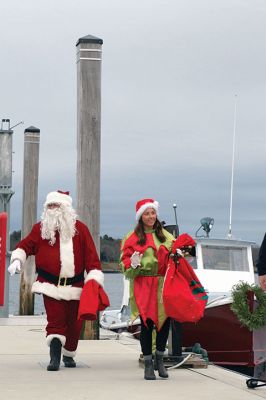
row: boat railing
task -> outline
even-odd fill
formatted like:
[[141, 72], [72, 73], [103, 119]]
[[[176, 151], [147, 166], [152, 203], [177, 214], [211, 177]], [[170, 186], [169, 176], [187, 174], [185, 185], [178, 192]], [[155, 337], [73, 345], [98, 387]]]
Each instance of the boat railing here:
[[208, 302], [206, 308], [210, 307], [211, 306], [215, 303], [216, 303], [221, 300], [228, 299], [229, 302], [231, 298], [228, 294], [224, 294], [219, 296], [218, 296]]

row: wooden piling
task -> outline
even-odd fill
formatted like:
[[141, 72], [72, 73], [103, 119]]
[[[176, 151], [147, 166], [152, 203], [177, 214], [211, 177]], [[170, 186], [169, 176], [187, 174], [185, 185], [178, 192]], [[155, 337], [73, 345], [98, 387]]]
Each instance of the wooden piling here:
[[[25, 237], [30, 231], [32, 227], [36, 222], [37, 216], [38, 181], [39, 159], [40, 129], [31, 126], [24, 130], [24, 165], [23, 188], [22, 228], [22, 237]], [[31, 288], [35, 278], [35, 258], [31, 255], [26, 261], [25, 265], [21, 274], [20, 289], [20, 300], [19, 315], [34, 315], [34, 296], [31, 292]]]
[[[99, 255], [100, 253], [100, 239], [99, 235], [100, 215], [100, 152], [101, 134], [101, 60], [103, 39], [88, 35], [79, 39], [76, 44], [77, 50], [77, 212], [82, 221], [88, 225], [96, 246]], [[99, 339], [99, 333], [98, 320], [94, 322], [87, 322], [84, 330], [86, 338], [91, 339]]]

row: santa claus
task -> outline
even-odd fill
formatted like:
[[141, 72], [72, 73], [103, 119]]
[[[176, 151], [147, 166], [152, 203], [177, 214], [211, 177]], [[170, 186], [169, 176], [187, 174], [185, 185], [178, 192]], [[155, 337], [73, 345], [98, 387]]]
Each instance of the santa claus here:
[[55, 371], [59, 369], [62, 351], [65, 367], [76, 367], [74, 359], [83, 322], [77, 318], [81, 291], [85, 283], [92, 279], [102, 286], [104, 277], [94, 243], [88, 228], [85, 224], [78, 220], [76, 213], [72, 206], [72, 199], [68, 192], [57, 191], [49, 193], [44, 204], [44, 209], [40, 221], [34, 225], [29, 235], [20, 241], [11, 256], [11, 263], [7, 271], [12, 275], [21, 270], [28, 256], [35, 255], [37, 278], [32, 287], [32, 292], [43, 295], [45, 309], [47, 316], [47, 343], [50, 348], [50, 362], [47, 368], [48, 371]]

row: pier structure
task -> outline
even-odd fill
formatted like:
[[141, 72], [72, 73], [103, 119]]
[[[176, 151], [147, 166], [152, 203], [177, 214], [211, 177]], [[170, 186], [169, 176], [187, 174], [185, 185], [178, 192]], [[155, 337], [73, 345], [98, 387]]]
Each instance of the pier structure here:
[[146, 398], [154, 400], [163, 400], [189, 399], [206, 400], [210, 399], [221, 400], [227, 399], [234, 400], [266, 399], [266, 390], [262, 388], [249, 389], [246, 384], [247, 376], [230, 371], [214, 365], [210, 365], [206, 368], [200, 368], [196, 365], [178, 368], [169, 370], [169, 379], [160, 378], [156, 372], [156, 381], [145, 381], [143, 367], [139, 364], [140, 344], [138, 340], [122, 335], [117, 339], [117, 335], [109, 336], [110, 332], [101, 332], [101, 340], [96, 341], [86, 340], [80, 341], [76, 358], [77, 368], [72, 369], [66, 368], [62, 362], [59, 371], [51, 372], [46, 370], [48, 362], [47, 355], [47, 346], [45, 342], [45, 329], [46, 321], [44, 316], [18, 316], [0, 320], [1, 385], [1, 398], [11, 400], [27, 400], [35, 398], [39, 400], [69, 399], [84, 400], [92, 398], [99, 400], [114, 399], [141, 400]]
[[[23, 192], [22, 215], [22, 229], [21, 233], [22, 237], [28, 235], [37, 219], [38, 182], [39, 164], [40, 129], [33, 126], [27, 127], [24, 132], [24, 158], [23, 181]], [[20, 300], [19, 315], [34, 315], [34, 296], [31, 292], [31, 288], [35, 278], [35, 256], [31, 256], [26, 259], [25, 265], [21, 273], [20, 288]]]
[[[103, 40], [93, 36], [89, 35], [78, 39], [76, 44], [77, 52], [77, 212], [82, 221], [88, 225], [96, 246], [99, 255], [100, 253], [100, 238], [99, 234], [100, 220], [100, 185], [101, 137], [101, 74], [102, 48]], [[99, 339], [99, 328], [98, 321], [85, 323], [84, 335], [89, 339]]]
[[[10, 200], [14, 193], [12, 189], [12, 139], [13, 131], [10, 127], [10, 119], [2, 119], [1, 123], [0, 136], [0, 212], [7, 212], [7, 229], [6, 250], [7, 248], [6, 257], [6, 267], [9, 263], [9, 257], [10, 241], [9, 237], [10, 215]], [[9, 275], [6, 270], [5, 277], [5, 284], [4, 305], [0, 307], [0, 317], [8, 317], [9, 313]]]

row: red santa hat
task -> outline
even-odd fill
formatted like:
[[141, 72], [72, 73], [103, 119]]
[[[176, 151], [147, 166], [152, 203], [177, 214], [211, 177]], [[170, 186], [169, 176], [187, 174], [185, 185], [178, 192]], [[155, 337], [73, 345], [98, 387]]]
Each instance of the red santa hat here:
[[136, 221], [139, 221], [142, 215], [148, 208], [153, 208], [156, 212], [158, 217], [158, 215], [159, 203], [155, 200], [151, 198], [146, 198], [148, 199], [143, 199], [138, 201], [136, 204]]
[[46, 200], [44, 204], [44, 206], [48, 206], [46, 205], [53, 203], [63, 204], [67, 205], [72, 206], [72, 199], [69, 194], [69, 191], [65, 192], [59, 190], [57, 191], [51, 192], [47, 194]]

